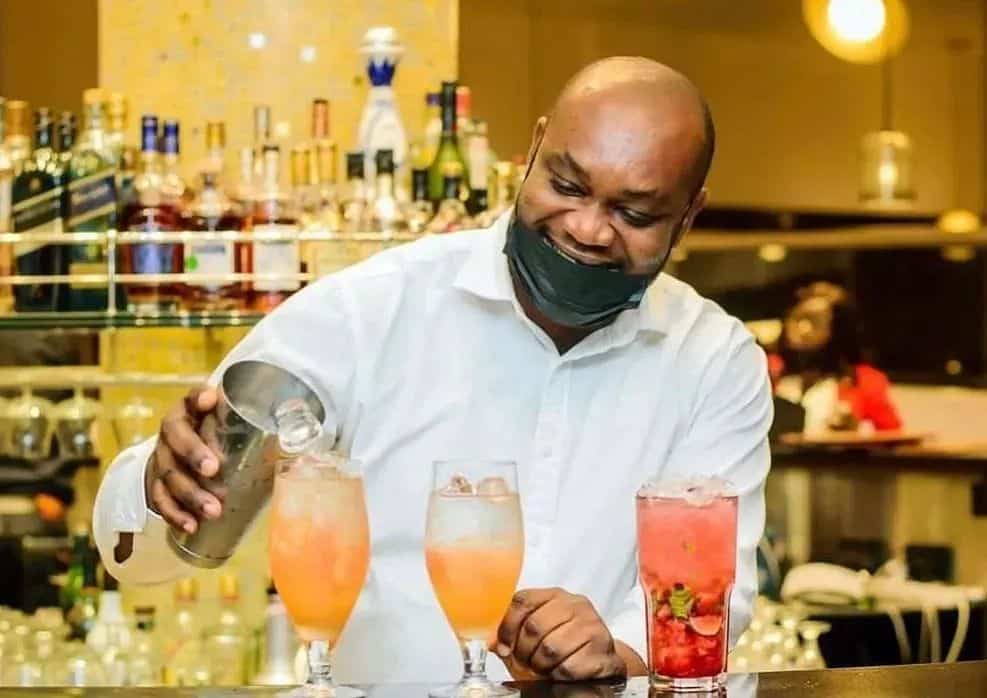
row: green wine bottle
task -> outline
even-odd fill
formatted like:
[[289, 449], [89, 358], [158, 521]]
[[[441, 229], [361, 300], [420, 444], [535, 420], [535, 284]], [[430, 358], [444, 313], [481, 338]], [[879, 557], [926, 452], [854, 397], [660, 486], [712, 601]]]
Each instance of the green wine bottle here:
[[457, 118], [456, 99], [457, 81], [442, 82], [441, 100], [442, 120], [442, 131], [436, 155], [428, 169], [428, 181], [429, 199], [435, 203], [439, 202], [443, 199], [444, 189], [444, 177], [451, 164], [461, 172], [466, 172], [466, 165], [459, 147], [457, 132]]

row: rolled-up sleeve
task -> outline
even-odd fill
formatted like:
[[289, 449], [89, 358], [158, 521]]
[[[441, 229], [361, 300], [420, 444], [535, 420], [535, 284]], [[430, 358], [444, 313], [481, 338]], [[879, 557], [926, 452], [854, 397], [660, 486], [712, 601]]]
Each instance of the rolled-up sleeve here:
[[[770, 452], [767, 435], [773, 418], [773, 403], [765, 354], [738, 321], [725, 346], [710, 363], [702, 378], [698, 405], [685, 436], [673, 446], [662, 472], [668, 479], [701, 476], [718, 476], [731, 481], [739, 496], [736, 579], [730, 603], [729, 641], [731, 648], [750, 622], [758, 585], [756, 550], [763, 533], [765, 520], [764, 488], [770, 465]], [[639, 580], [628, 594], [623, 605], [609, 622], [613, 636], [646, 658], [645, 605]]]
[[[241, 360], [265, 361], [291, 371], [312, 387], [326, 407], [325, 430], [340, 436], [352, 391], [357, 353], [341, 290], [329, 277], [295, 295], [255, 327], [223, 360], [209, 381], [215, 386], [228, 365]], [[101, 483], [93, 511], [93, 529], [96, 545], [107, 570], [121, 582], [141, 584], [168, 581], [188, 572], [188, 567], [173, 552], [166, 539], [167, 524], [148, 507], [145, 494], [145, 471], [157, 442], [155, 437], [121, 452], [110, 465]], [[114, 553], [122, 533], [133, 534], [132, 553], [118, 563]]]

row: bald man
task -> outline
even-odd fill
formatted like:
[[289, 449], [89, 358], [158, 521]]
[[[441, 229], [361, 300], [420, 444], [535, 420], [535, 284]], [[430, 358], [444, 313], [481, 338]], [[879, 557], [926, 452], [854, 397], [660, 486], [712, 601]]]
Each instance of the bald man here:
[[[585, 679], [646, 673], [645, 603], [637, 577], [634, 495], [646, 480], [718, 475], [731, 481], [740, 495], [737, 578], [730, 609], [732, 640], [746, 627], [756, 587], [755, 548], [762, 532], [771, 402], [765, 358], [741, 323], [661, 270], [705, 202], [704, 183], [714, 149], [714, 127], [701, 95], [687, 79], [663, 65], [641, 58], [611, 58], [586, 67], [567, 84], [552, 111], [535, 125], [527, 174], [514, 209], [488, 229], [431, 237], [385, 252], [307, 287], [257, 325], [214, 372], [213, 384], [232, 361], [254, 359], [278, 364], [306, 380], [329, 408], [325, 424], [340, 450], [363, 462], [372, 541], [372, 561], [365, 588], [334, 653], [336, 677], [343, 682], [454, 681], [462, 674], [463, 649], [451, 633], [432, 591], [424, 564], [423, 543], [432, 462], [447, 459], [516, 461], [525, 532], [525, 556], [517, 593], [489, 644], [491, 677]], [[218, 470], [216, 458], [194, 430], [217, 400], [214, 389], [195, 391], [167, 415], [156, 438], [119, 454], [102, 483], [94, 515], [95, 536], [108, 570], [124, 582], [161, 582], [189, 572], [164, 543], [166, 526], [193, 532], [201, 521], [222, 516], [222, 504], [199, 485]], [[479, 663], [485, 650], [472, 642], [466, 656]]]

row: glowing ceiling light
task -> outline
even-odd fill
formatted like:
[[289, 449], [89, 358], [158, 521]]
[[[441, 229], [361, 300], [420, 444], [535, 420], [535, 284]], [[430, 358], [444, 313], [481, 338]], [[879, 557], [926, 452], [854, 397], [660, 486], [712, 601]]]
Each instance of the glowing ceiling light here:
[[263, 32], [253, 32], [248, 35], [248, 46], [252, 49], [259, 50], [265, 48], [268, 43], [268, 37]]
[[880, 36], [886, 26], [887, 14], [883, 0], [829, 0], [826, 13], [828, 22], [837, 36], [847, 41], [857, 43], [863, 43], [871, 41]]

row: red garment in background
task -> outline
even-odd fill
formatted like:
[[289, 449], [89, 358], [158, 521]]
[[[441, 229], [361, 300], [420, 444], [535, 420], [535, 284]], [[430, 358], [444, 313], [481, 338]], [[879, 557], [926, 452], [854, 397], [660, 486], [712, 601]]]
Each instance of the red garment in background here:
[[900, 429], [902, 425], [900, 417], [890, 398], [889, 392], [890, 382], [886, 375], [877, 369], [866, 364], [858, 364], [855, 369], [855, 380], [852, 385], [847, 381], [841, 381], [839, 389], [839, 398], [849, 404], [858, 421], [870, 421], [877, 430], [893, 430]]

